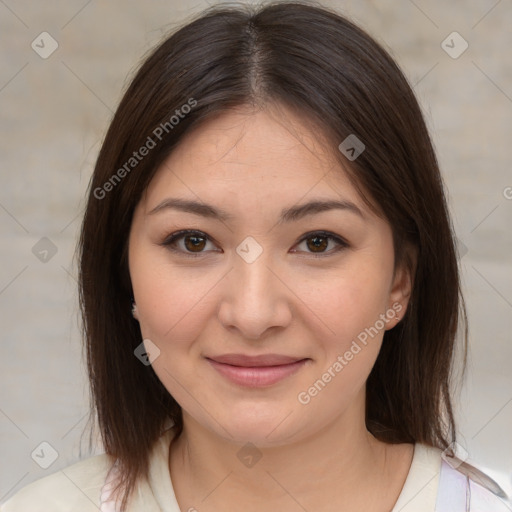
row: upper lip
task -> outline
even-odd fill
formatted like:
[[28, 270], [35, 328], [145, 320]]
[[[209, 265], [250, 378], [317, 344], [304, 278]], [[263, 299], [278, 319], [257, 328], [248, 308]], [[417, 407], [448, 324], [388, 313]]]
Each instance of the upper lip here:
[[275, 354], [266, 354], [255, 356], [251, 356], [242, 354], [233, 354], [225, 354], [209, 357], [206, 358], [220, 363], [244, 367], [253, 367], [274, 366], [294, 363], [307, 358], [305, 358]]

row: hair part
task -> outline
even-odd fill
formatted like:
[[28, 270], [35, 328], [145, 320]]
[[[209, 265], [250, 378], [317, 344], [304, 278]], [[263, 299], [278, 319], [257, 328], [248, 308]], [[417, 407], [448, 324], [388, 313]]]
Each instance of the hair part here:
[[[454, 236], [436, 156], [420, 108], [409, 83], [388, 53], [361, 29], [336, 12], [310, 3], [278, 2], [256, 8], [248, 5], [212, 7], [163, 40], [143, 63], [124, 94], [104, 139], [89, 187], [87, 204], [79, 242], [79, 295], [91, 396], [91, 412], [97, 421], [106, 453], [119, 461], [122, 470], [123, 510], [139, 478], [148, 478], [149, 454], [169, 418], [174, 422], [177, 436], [182, 432], [182, 410], [157, 377], [151, 366], [143, 366], [132, 352], [141, 342], [140, 326], [130, 315], [132, 291], [128, 267], [128, 239], [134, 210], [155, 173], [183, 137], [204, 122], [242, 105], [263, 108], [280, 105], [310, 120], [331, 145], [334, 154], [365, 201], [387, 219], [392, 227], [396, 265], [407, 265], [413, 273], [413, 288], [406, 316], [396, 327], [385, 333], [381, 350], [367, 381], [366, 424], [372, 435], [387, 443], [418, 442], [444, 449], [456, 438], [450, 388], [456, 334], [459, 324], [464, 328], [464, 355], [466, 351], [467, 321], [460, 286]], [[352, 133], [365, 144], [365, 151], [350, 163], [336, 147]], [[131, 168], [125, 165], [162, 125], [168, 130], [146, 156]], [[170, 128], [170, 117], [191, 99], [197, 103]], [[116, 172], [123, 179], [105, 186]], [[97, 190], [107, 191], [100, 199]]]

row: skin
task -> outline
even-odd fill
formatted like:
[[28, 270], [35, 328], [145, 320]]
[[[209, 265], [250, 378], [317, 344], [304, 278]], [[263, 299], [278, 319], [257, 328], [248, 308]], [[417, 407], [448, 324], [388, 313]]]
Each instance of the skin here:
[[[180, 509], [204, 512], [225, 510], [337, 511], [390, 511], [398, 498], [412, 460], [413, 444], [387, 445], [374, 438], [365, 427], [365, 383], [378, 354], [385, 330], [393, 328], [400, 319], [392, 318], [368, 342], [306, 405], [298, 400], [299, 393], [308, 390], [348, 350], [361, 332], [377, 323], [379, 316], [394, 307], [403, 318], [411, 290], [410, 276], [405, 269], [395, 268], [391, 226], [369, 210], [326, 144], [308, 122], [281, 107], [256, 111], [247, 108], [230, 111], [190, 133], [157, 171], [135, 211], [129, 241], [129, 266], [142, 336], [158, 346], [160, 354], [153, 362], [154, 371], [183, 409], [184, 431], [170, 446], [170, 473]], [[216, 371], [205, 357], [228, 353], [288, 355], [310, 359], [298, 372], [266, 388], [250, 388], [232, 383]], [[351, 201], [361, 211], [362, 217], [349, 210], [334, 209], [282, 224], [277, 221], [282, 210], [314, 199]], [[148, 213], [169, 196], [200, 201], [228, 211], [234, 218], [222, 221], [168, 208], [153, 214]], [[161, 244], [171, 233], [184, 229], [200, 230], [211, 238], [200, 240], [199, 256], [194, 258], [194, 244], [182, 238], [175, 243], [176, 253]], [[256, 240], [263, 252], [249, 264], [235, 250], [248, 235]], [[333, 239], [316, 252], [309, 231], [331, 231], [349, 244], [341, 248]], [[262, 457], [251, 468], [243, 464], [237, 454], [243, 446]]]

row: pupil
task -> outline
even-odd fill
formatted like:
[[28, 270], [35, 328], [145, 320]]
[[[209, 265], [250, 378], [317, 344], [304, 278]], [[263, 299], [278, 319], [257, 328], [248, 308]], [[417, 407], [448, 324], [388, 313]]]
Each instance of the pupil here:
[[[204, 243], [204, 239], [200, 237], [192, 236], [190, 236], [186, 238], [187, 243], [188, 242], [192, 241], [192, 250], [197, 249], [202, 249], [201, 243], [205, 244]], [[189, 248], [187, 244], [187, 248], [190, 249], [190, 246]], [[197, 252], [199, 251], [194, 251]]]
[[[325, 249], [326, 247], [326, 238], [324, 237], [316, 237], [309, 239], [313, 241], [312, 246], [310, 246], [310, 249]], [[319, 252], [317, 251], [312, 251], [315, 252]]]

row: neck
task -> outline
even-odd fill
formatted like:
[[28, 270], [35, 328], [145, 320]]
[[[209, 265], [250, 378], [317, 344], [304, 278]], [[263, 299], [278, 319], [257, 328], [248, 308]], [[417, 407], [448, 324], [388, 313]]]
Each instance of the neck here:
[[[397, 461], [396, 456], [390, 458], [392, 445], [387, 445], [374, 438], [366, 429], [364, 421], [364, 400], [360, 400], [354, 406], [328, 424], [321, 430], [305, 436], [292, 444], [279, 443], [273, 446], [256, 447], [226, 439], [199, 424], [184, 412], [184, 426], [182, 434], [171, 445], [171, 475], [178, 500], [194, 500], [198, 510], [227, 510], [226, 505], [230, 500], [249, 511], [252, 503], [255, 511], [263, 505], [283, 503], [281, 510], [286, 510], [286, 504], [297, 511], [297, 502], [308, 510], [329, 510], [318, 506], [319, 503], [332, 503], [333, 494], [343, 505], [343, 510], [350, 510], [350, 502], [354, 510], [373, 502], [376, 489], [381, 491], [379, 500], [388, 492], [390, 506], [381, 510], [390, 510], [398, 496], [409, 468], [412, 451], [409, 445], [409, 458], [399, 479], [390, 489], [389, 478], [396, 479]], [[404, 450], [401, 454], [402, 466]], [[184, 510], [188, 510], [186, 501]]]

